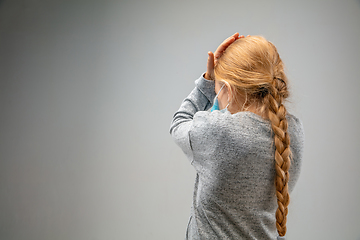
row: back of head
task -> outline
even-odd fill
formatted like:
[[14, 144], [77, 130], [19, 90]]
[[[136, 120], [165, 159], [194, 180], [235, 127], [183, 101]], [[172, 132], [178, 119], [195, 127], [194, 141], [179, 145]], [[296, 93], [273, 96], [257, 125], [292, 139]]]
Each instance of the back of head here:
[[284, 70], [284, 66], [275, 46], [264, 38], [260, 36], [251, 36], [249, 37], [241, 38], [237, 40], [229, 46], [218, 60], [215, 66], [215, 79], [219, 80], [223, 80], [229, 83], [234, 93], [234, 99], [237, 103], [237, 96], [246, 94], [250, 101], [256, 101], [264, 108], [260, 109], [265, 112], [264, 99], [268, 93], [277, 93], [277, 100], [281, 101], [288, 97], [287, 80]]
[[275, 182], [278, 207], [276, 214], [276, 224], [279, 235], [284, 236], [286, 232], [286, 218], [290, 199], [288, 189], [290, 158], [291, 153], [290, 148], [290, 138], [287, 131], [288, 127], [286, 116], [286, 110], [283, 102], [288, 96], [287, 78], [284, 72], [284, 66], [275, 46], [264, 38], [259, 36], [252, 36], [238, 39], [227, 48], [223, 54], [218, 60], [214, 69], [216, 80], [228, 82], [233, 93], [233, 99], [235, 104], [239, 103], [239, 97], [246, 95], [249, 104], [255, 103], [260, 106], [260, 111], [266, 118], [270, 120], [274, 135], [275, 149], [275, 165], [276, 173]]

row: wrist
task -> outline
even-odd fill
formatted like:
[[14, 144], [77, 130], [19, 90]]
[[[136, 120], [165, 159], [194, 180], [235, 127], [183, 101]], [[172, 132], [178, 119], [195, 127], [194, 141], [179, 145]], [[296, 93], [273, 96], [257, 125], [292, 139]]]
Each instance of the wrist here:
[[206, 71], [203, 75], [203, 77], [207, 80], [213, 80]]

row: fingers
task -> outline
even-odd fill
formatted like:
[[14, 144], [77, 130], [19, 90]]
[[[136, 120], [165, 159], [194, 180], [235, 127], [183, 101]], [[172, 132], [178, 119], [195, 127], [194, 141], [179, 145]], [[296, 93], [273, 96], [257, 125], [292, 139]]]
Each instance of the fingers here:
[[228, 38], [221, 43], [217, 49], [214, 54], [215, 58], [215, 59], [219, 58], [225, 49], [232, 43], [236, 40], [234, 36], [232, 36]]
[[[228, 47], [235, 41], [238, 39], [245, 38], [245, 36], [243, 35], [239, 35], [239, 33], [237, 31], [236, 33], [224, 40], [219, 46], [214, 53], [210, 52], [208, 52], [209, 57], [208, 58], [208, 64], [207, 62], [208, 69], [213, 69], [215, 64], [216, 64], [217, 60], [223, 53], [226, 49]], [[247, 37], [250, 37], [250, 35], [247, 35]]]
[[237, 31], [232, 37], [236, 38], [235, 39], [235, 40], [238, 39], [239, 39], [239, 33]]
[[[236, 33], [224, 40], [219, 46], [216, 50], [214, 54], [215, 63], [217, 60], [217, 58], [219, 58], [228, 46], [232, 44], [235, 40], [242, 38], [244, 38], [244, 35], [240, 35], [240, 37], [238, 32], [236, 32]], [[251, 35], [247, 35], [248, 38]]]

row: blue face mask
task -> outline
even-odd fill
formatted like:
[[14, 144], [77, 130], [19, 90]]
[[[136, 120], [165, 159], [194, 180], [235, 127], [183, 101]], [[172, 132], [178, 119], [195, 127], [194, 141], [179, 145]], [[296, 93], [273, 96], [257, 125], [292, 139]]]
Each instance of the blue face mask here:
[[215, 110], [219, 110], [222, 112], [225, 112], [227, 109], [227, 105], [225, 109], [220, 110], [219, 108], [218, 96], [223, 88], [224, 88], [225, 84], [221, 87], [221, 88], [218, 93], [215, 97], [214, 99], [214, 103], [211, 109], [211, 113], [212, 112]]

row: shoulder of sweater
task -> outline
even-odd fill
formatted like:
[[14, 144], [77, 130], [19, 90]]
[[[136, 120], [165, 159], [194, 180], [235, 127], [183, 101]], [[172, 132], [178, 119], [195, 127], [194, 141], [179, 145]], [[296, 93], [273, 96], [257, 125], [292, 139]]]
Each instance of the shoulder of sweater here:
[[290, 128], [291, 128], [295, 131], [303, 134], [304, 132], [303, 124], [301, 120], [299, 118], [292, 114], [288, 113], [287, 116], [287, 117], [289, 124]]

